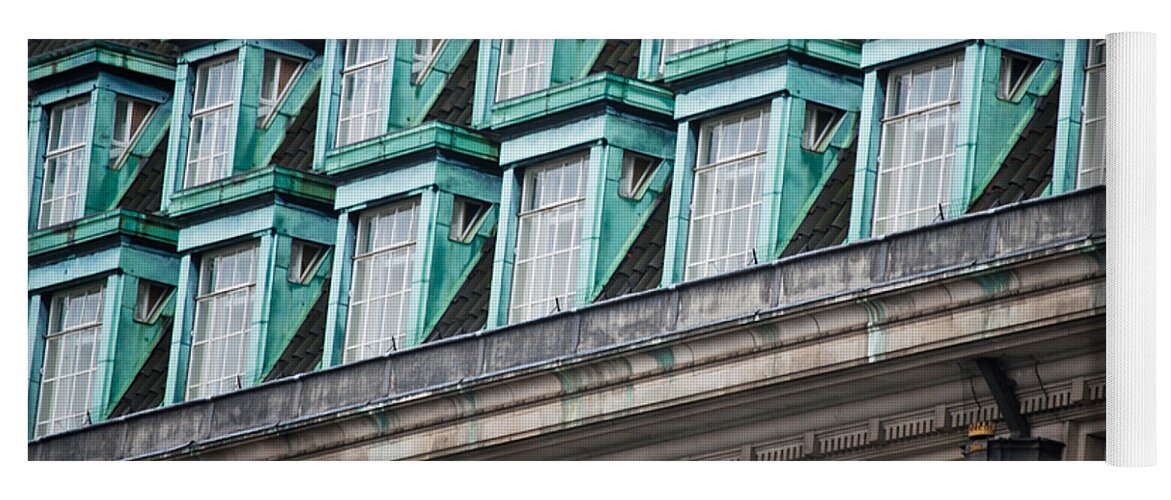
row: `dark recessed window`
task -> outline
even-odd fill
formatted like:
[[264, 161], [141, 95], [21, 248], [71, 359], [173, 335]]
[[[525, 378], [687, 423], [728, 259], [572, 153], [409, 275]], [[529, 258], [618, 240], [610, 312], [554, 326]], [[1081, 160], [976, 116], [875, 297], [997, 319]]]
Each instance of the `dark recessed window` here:
[[1023, 88], [1038, 65], [1035, 59], [1005, 52], [1001, 57], [1000, 79], [998, 89], [998, 98], [1005, 100], [1014, 99], [1018, 92]]
[[299, 240], [294, 240], [292, 245], [288, 270], [288, 280], [292, 282], [304, 284], [308, 282], [312, 277], [322, 259], [326, 249], [322, 246]]
[[143, 323], [154, 323], [158, 318], [161, 310], [173, 290], [171, 286], [147, 280], [139, 279], [137, 297], [134, 313], [134, 320]]
[[273, 53], [266, 53], [262, 77], [257, 117], [258, 123], [262, 124], [270, 117], [285, 95], [303, 65], [301, 61]]
[[620, 195], [627, 198], [638, 199], [642, 196], [659, 163], [657, 159], [631, 153], [625, 153], [623, 161], [620, 182]]
[[806, 107], [804, 128], [802, 138], [802, 147], [807, 150], [821, 152], [825, 150], [838, 124], [844, 115], [842, 111], [814, 104], [809, 102]]
[[453, 208], [449, 239], [466, 243], [472, 239], [479, 224], [488, 211], [488, 204], [479, 201], [457, 196]]

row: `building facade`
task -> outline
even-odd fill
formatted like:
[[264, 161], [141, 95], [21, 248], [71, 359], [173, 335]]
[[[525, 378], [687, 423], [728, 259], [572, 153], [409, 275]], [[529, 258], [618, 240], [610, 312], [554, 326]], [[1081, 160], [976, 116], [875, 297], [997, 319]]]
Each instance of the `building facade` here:
[[29, 459], [959, 459], [1010, 443], [1044, 442], [1064, 460], [1102, 460], [1105, 447], [1105, 44], [1099, 40], [590, 40], [33, 40], [29, 41], [28, 446]]

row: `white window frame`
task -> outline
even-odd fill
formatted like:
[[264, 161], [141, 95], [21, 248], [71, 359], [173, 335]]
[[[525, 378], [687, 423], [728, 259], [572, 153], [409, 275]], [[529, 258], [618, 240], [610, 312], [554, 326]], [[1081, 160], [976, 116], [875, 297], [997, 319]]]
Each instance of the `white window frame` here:
[[[951, 186], [957, 159], [955, 152], [955, 136], [960, 113], [964, 58], [962, 51], [892, 70], [888, 77], [875, 190], [872, 235], [879, 236], [909, 229], [940, 220], [940, 212], [945, 218], [951, 204]], [[899, 87], [902, 76], [912, 76], [906, 90], [915, 91], [915, 74], [932, 74], [932, 70], [950, 66], [949, 89], [946, 98], [932, 101], [935, 83], [933, 76], [927, 81], [926, 95], [917, 106], [907, 105], [907, 109], [897, 109], [904, 96]], [[938, 155], [927, 157], [927, 148], [934, 145], [928, 138], [932, 116], [942, 113], [943, 122], [942, 145]], [[903, 131], [909, 126], [918, 126], [921, 122], [924, 130], [917, 156], [908, 157], [907, 139], [910, 135]], [[924, 179], [933, 174], [937, 176], [935, 197], [927, 197], [928, 203], [924, 203]], [[892, 161], [896, 152], [890, 142], [895, 130], [899, 130], [898, 161]], [[914, 195], [914, 206], [899, 208], [903, 202], [903, 197]], [[903, 178], [908, 175], [915, 176], [911, 185]], [[938, 170], [933, 172], [928, 168], [934, 163]]]
[[[44, 355], [41, 361], [42, 377], [40, 387], [34, 435], [40, 437], [80, 427], [88, 423], [101, 343], [104, 287], [101, 282], [53, 294], [50, 304], [49, 320], [45, 335]], [[85, 342], [89, 343], [90, 352], [87, 360], [77, 352]], [[80, 313], [70, 310], [76, 300], [85, 302]], [[71, 316], [80, 321], [68, 325], [64, 324]], [[62, 384], [69, 384], [65, 394], [59, 391]], [[87, 313], [92, 313], [91, 317], [85, 317]]]
[[[359, 215], [357, 235], [352, 265], [350, 299], [342, 363], [349, 363], [384, 355], [403, 348], [410, 326], [410, 304], [413, 272], [415, 264], [420, 201], [418, 197], [412, 198], [369, 210]], [[379, 265], [389, 273], [382, 277], [362, 272], [364, 268], [368, 270], [378, 269]], [[387, 320], [388, 302], [397, 312], [391, 321]], [[395, 276], [389, 272], [400, 264], [401, 275]], [[388, 241], [382, 242], [383, 230], [390, 230]], [[384, 221], [389, 221], [388, 225], [380, 225]]]
[[[44, 228], [79, 219], [84, 213], [85, 193], [88, 177], [91, 127], [89, 95], [55, 104], [49, 110], [49, 124], [42, 166], [42, 189], [38, 217], [38, 228]], [[60, 133], [56, 132], [58, 125], [65, 117], [67, 110], [71, 118], [60, 128], [69, 127], [69, 136], [80, 140], [63, 145], [53, 143], [60, 140]], [[60, 166], [63, 161], [69, 162], [64, 172], [65, 178], [62, 183]], [[65, 204], [65, 208], [57, 208], [61, 204]]]
[[448, 40], [444, 39], [415, 39], [415, 47], [413, 52], [412, 73], [412, 81], [416, 84], [420, 83], [423, 77], [434, 63], [435, 57]]
[[169, 299], [174, 290], [172, 286], [139, 278], [138, 283], [135, 306], [133, 317], [134, 321], [146, 324], [153, 324], [158, 320], [164, 305]]
[[[1079, 150], [1076, 185], [1079, 188], [1105, 184], [1106, 167], [1105, 150], [1106, 128], [1106, 81], [1108, 74], [1106, 70], [1105, 53], [1106, 47], [1104, 39], [1087, 41], [1087, 55], [1084, 78], [1082, 112], [1082, 122], [1079, 141]], [[1089, 165], [1091, 158], [1087, 156], [1087, 137], [1092, 134], [1096, 135], [1100, 151], [1090, 152], [1100, 158], [1100, 164]], [[1087, 117], [1092, 107], [1090, 90], [1092, 85], [1100, 87], [1097, 91], [1099, 98], [1096, 106], [1100, 112], [1099, 116]], [[1101, 61], [1095, 60], [1095, 52], [1101, 48]], [[1098, 83], [1094, 83], [1096, 77]]]
[[451, 222], [448, 236], [449, 240], [466, 243], [472, 240], [491, 207], [489, 203], [456, 195], [454, 198]]
[[[187, 156], [185, 166], [184, 187], [189, 188], [213, 182], [230, 176], [233, 170], [236, 133], [236, 108], [238, 103], [236, 75], [238, 61], [237, 54], [232, 53], [222, 57], [206, 60], [195, 66], [193, 73], [192, 102], [188, 120]], [[204, 97], [205, 106], [198, 108], [200, 84], [206, 76], [204, 71], [217, 66], [227, 66], [221, 70], [217, 91], [226, 95], [227, 99], [207, 104], [207, 96]], [[226, 122], [226, 127], [214, 126], [210, 128], [214, 138], [205, 155], [196, 150], [196, 122], [203, 123], [214, 116], [216, 125]], [[204, 162], [210, 162], [210, 167], [200, 167]], [[217, 167], [216, 162], [222, 158], [222, 164]], [[209, 143], [203, 140], [200, 145]], [[221, 138], [221, 128], [224, 132]]]
[[[838, 128], [842, 122], [845, 115], [845, 111], [807, 101], [802, 134], [802, 148], [806, 150], [821, 153], [826, 150], [832, 137], [836, 134]], [[830, 115], [828, 122], [821, 121], [822, 113], [826, 113]], [[818, 124], [823, 126], [818, 134]]]
[[[263, 126], [267, 125], [276, 114], [276, 111], [283, 102], [291, 89], [299, 78], [304, 69], [305, 64], [303, 60], [272, 51], [266, 51], [263, 66], [268, 67], [270, 58], [274, 60], [274, 65], [272, 75], [272, 80], [266, 80], [267, 74], [262, 70], [261, 86], [258, 95], [257, 122]], [[280, 75], [283, 67], [289, 64], [295, 64], [295, 67], [284, 87], [280, 87]], [[271, 97], [265, 97], [266, 90]]]
[[[620, 173], [619, 196], [630, 199], [641, 199], [657, 171], [661, 161], [657, 159], [628, 151], [624, 153], [622, 168]], [[646, 162], [646, 167], [637, 178], [635, 168], [638, 162]]]
[[[287, 271], [287, 280], [292, 283], [307, 284], [313, 277], [323, 262], [327, 248], [319, 244], [293, 238], [290, 248], [290, 256]], [[304, 260], [307, 255], [309, 260]]]
[[[389, 41], [384, 39], [348, 39], [343, 42], [341, 67], [339, 83], [340, 88], [335, 136], [335, 147], [341, 147], [371, 139], [385, 133], [387, 115], [384, 103], [387, 89], [386, 72], [390, 52]], [[367, 78], [365, 86], [358, 89], [362, 94], [363, 107], [354, 112], [343, 114], [348, 110], [345, 98], [353, 83], [347, 83], [359, 80], [359, 75]], [[382, 56], [366, 60], [356, 60], [350, 64], [352, 49], [371, 43], [382, 43]], [[355, 134], [353, 125], [361, 125], [360, 132]], [[353, 76], [353, 80], [348, 79]]]
[[[998, 84], [997, 97], [1002, 100], [1015, 100], [1017, 95], [1023, 89], [1027, 87], [1033, 73], [1035, 73], [1040, 64], [1035, 58], [1002, 50], [1001, 59], [1001, 64]], [[1014, 61], [1022, 61], [1026, 63], [1025, 69], [1016, 79], [1012, 79], [1012, 66]]]
[[[766, 105], [736, 112], [707, 120], [701, 124], [695, 165], [693, 169], [694, 181], [692, 193], [688, 248], [685, 269], [685, 280], [691, 280], [740, 268], [753, 263], [762, 201], [762, 184], [768, 147], [770, 109]], [[723, 147], [732, 125], [735, 125], [735, 145], [727, 157], [723, 155]], [[735, 177], [746, 165], [752, 175], [746, 192], [740, 190], [741, 178]], [[744, 124], [754, 121], [756, 138], [750, 138], [749, 147], [745, 148]], [[721, 193], [720, 179], [731, 182], [731, 193]], [[745, 193], [749, 196], [746, 202], [736, 197]], [[718, 128], [720, 135], [715, 141], [712, 137]], [[717, 204], [710, 208], [706, 204]]]
[[660, 72], [662, 71], [668, 58], [675, 55], [697, 49], [712, 44], [722, 39], [662, 39], [661, 57], [659, 62]]
[[[502, 39], [501, 43], [497, 76], [495, 101], [499, 102], [519, 97], [543, 90], [549, 86], [550, 70], [550, 41], [543, 39]], [[522, 57], [517, 57], [516, 47], [520, 45], [522, 41], [525, 50]], [[514, 50], [513, 57], [506, 56], [506, 48], [510, 43]], [[519, 74], [519, 91], [514, 79]]]
[[[257, 241], [205, 254], [202, 259], [195, 305], [194, 323], [192, 329], [186, 393], [186, 400], [209, 397], [229, 392], [248, 383], [245, 379], [250, 365], [248, 355], [255, 342], [252, 320], [259, 248]], [[232, 278], [225, 283], [218, 283], [228, 259], [231, 259]], [[237, 352], [228, 352], [233, 343]], [[233, 329], [232, 319], [239, 320]], [[205, 315], [209, 318], [205, 321], [201, 320]], [[225, 319], [220, 318], [227, 312]], [[245, 274], [237, 276], [243, 270]]]
[[[157, 106], [151, 102], [119, 94], [115, 100], [114, 125], [111, 130], [111, 142], [110, 151], [111, 169], [119, 169], [129, 154], [131, 148], [135, 143], [155, 113]], [[125, 121], [121, 124], [127, 132], [127, 137], [123, 139], [117, 138], [117, 131], [119, 124], [117, 118], [117, 106], [121, 103], [125, 103], [127, 110]], [[134, 107], [139, 104], [147, 105], [147, 110], [140, 123], [138, 128], [133, 128], [133, 116]]]
[[[585, 176], [589, 163], [589, 150], [528, 168], [524, 174], [520, 209], [518, 214], [515, 256], [509, 311], [509, 323], [515, 323], [545, 316], [560, 310], [572, 309], [575, 300], [585, 205]], [[545, 191], [544, 184], [552, 185], [555, 179], [557, 191]], [[565, 183], [572, 178], [577, 184], [571, 188]], [[567, 216], [571, 220], [567, 228], [563, 221]], [[569, 233], [564, 239], [561, 232], [567, 229]], [[550, 238], [550, 229], [555, 230]]]

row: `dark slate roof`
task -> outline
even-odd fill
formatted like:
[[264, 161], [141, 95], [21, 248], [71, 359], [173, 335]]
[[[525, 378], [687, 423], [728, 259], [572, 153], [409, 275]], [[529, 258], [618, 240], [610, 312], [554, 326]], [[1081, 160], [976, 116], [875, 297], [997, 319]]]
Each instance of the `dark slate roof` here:
[[477, 64], [478, 40], [472, 42], [455, 70], [448, 79], [438, 98], [424, 118], [424, 122], [436, 120], [446, 123], [466, 127], [470, 126], [472, 110], [472, 100], [475, 89], [475, 77]]
[[425, 342], [429, 342], [458, 335], [464, 333], [479, 331], [484, 327], [487, 319], [493, 260], [496, 240], [494, 236], [485, 241], [477, 262], [471, 272], [449, 304], [447, 309], [429, 335]]
[[307, 171], [311, 169], [314, 155], [317, 116], [320, 88], [320, 84], [302, 107], [298, 115], [286, 128], [285, 136], [274, 154], [270, 163], [294, 170]]
[[172, 333], [173, 317], [163, 317], [159, 318], [161, 333], [160, 337], [141, 368], [122, 397], [113, 408], [110, 418], [114, 418], [148, 409], [157, 407], [162, 403], [165, 393]]
[[[28, 39], [28, 59], [59, 51], [63, 51], [93, 41], [89, 39]], [[155, 39], [110, 39], [103, 41], [117, 44], [152, 53], [169, 57], [176, 57], [180, 54], [178, 48], [170, 43]]]
[[589, 74], [607, 72], [628, 78], [637, 78], [640, 48], [640, 39], [607, 39], [604, 48], [590, 70]]
[[670, 195], [670, 185], [667, 190], [659, 195], [652, 213], [616, 270], [604, 287], [597, 300], [602, 300], [651, 289], [658, 287], [661, 281], [664, 258]]
[[975, 212], [1040, 196], [1052, 179], [1059, 101], [1060, 81], [1056, 81], [1048, 93], [1038, 100], [1036, 112], [1001, 165], [998, 171], [984, 191], [970, 206], [969, 212]]
[[322, 284], [322, 292], [284, 351], [278, 359], [264, 381], [279, 379], [314, 370], [322, 358], [324, 346], [325, 325], [327, 314], [330, 279], [325, 279]]
[[169, 132], [162, 137], [159, 144], [140, 168], [129, 188], [118, 202], [117, 207], [148, 213], [154, 213], [160, 209], [161, 191], [166, 163], [166, 153], [168, 146]]
[[786, 247], [782, 252], [781, 257], [838, 245], [844, 242], [848, 233], [852, 200], [856, 146], [857, 141], [855, 136], [850, 146], [842, 150], [836, 167]]

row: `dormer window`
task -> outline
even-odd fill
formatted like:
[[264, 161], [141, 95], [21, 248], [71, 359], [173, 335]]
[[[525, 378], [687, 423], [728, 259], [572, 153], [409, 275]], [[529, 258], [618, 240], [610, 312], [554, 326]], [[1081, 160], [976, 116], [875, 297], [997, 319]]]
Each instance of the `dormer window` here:
[[152, 324], [157, 320], [162, 309], [174, 288], [170, 286], [150, 281], [143, 279], [139, 279], [138, 283], [137, 296], [133, 319], [138, 322]]
[[487, 213], [489, 205], [485, 203], [462, 197], [456, 196], [454, 201], [449, 235], [449, 239], [465, 243], [471, 241], [479, 224]]
[[548, 40], [520, 39], [507, 39], [502, 41], [496, 101], [502, 101], [524, 95], [544, 89], [549, 84], [548, 49], [550, 44]]
[[695, 279], [740, 268], [753, 263], [756, 228], [760, 220], [760, 208], [762, 201], [762, 183], [767, 147], [769, 112], [767, 108], [757, 108], [709, 120], [701, 126], [698, 157], [695, 167], [691, 226], [685, 279]]
[[119, 168], [122, 158], [141, 130], [154, 109], [154, 105], [143, 101], [123, 96], [117, 96], [115, 103], [115, 111], [113, 131], [111, 140], [110, 155], [111, 168]]
[[887, 80], [887, 92], [880, 147], [873, 226], [873, 236], [884, 235], [931, 223], [946, 215], [951, 204], [950, 191], [960, 107], [960, 84], [962, 80], [962, 54], [955, 54], [892, 71]]
[[1003, 100], [1012, 100], [1036, 70], [1038, 63], [1035, 59], [1021, 55], [1005, 52], [1001, 56], [1000, 78], [997, 96]]
[[303, 65], [302, 61], [274, 53], [266, 53], [259, 97], [257, 117], [258, 123], [264, 123], [273, 112], [282, 99]]
[[258, 244], [252, 243], [205, 255], [202, 260], [195, 306], [195, 317], [191, 337], [191, 346], [186, 400], [218, 395], [244, 386], [250, 348], [254, 343], [252, 304], [256, 285], [256, 268]]
[[380, 356], [399, 349], [404, 345], [410, 324], [410, 299], [412, 271], [414, 264], [419, 198], [408, 200], [375, 209], [359, 217], [356, 244], [353, 261], [351, 298], [343, 359], [347, 363]]
[[35, 436], [39, 437], [80, 427], [88, 422], [91, 394], [98, 365], [98, 355], [102, 322], [103, 287], [101, 283], [55, 294], [50, 302], [49, 323], [46, 333], [38, 407], [36, 417]]
[[1088, 40], [1088, 55], [1085, 70], [1084, 99], [1082, 113], [1081, 141], [1078, 168], [1077, 184], [1079, 188], [1092, 186], [1104, 183], [1106, 163], [1105, 152], [1106, 104], [1106, 69], [1105, 40]]
[[443, 41], [442, 39], [416, 39], [413, 57], [412, 72], [412, 81], [418, 83], [420, 79], [429, 67]]
[[388, 57], [388, 47], [387, 40], [362, 40], [353, 39], [344, 41], [344, 63], [341, 74], [342, 83], [336, 140], [336, 146], [340, 147], [365, 140], [382, 134], [386, 126], [386, 116], [384, 112], [386, 87], [385, 80]]
[[585, 203], [584, 175], [589, 157], [588, 153], [553, 161], [530, 169], [525, 173], [522, 194], [509, 321], [515, 323], [570, 309], [576, 296], [576, 280], [581, 242], [582, 213]]
[[236, 115], [235, 81], [236, 75], [236, 55], [202, 63], [195, 71], [194, 97], [190, 115], [189, 142], [185, 175], [185, 187], [192, 187], [228, 177], [232, 170], [236, 129], [233, 119]]
[[49, 131], [44, 160], [44, 177], [38, 227], [43, 228], [80, 218], [84, 207], [84, 190], [88, 174], [89, 100], [88, 96], [62, 103], [52, 108], [49, 114]]
[[807, 150], [817, 152], [824, 152], [833, 134], [845, 113], [839, 110], [811, 103], [807, 103], [806, 107], [803, 132], [802, 133], [802, 147]]
[[619, 194], [623, 197], [633, 199], [640, 199], [645, 191], [659, 164], [659, 161], [648, 157], [628, 152], [624, 154], [622, 170], [620, 176], [620, 185]]
[[300, 284], [306, 284], [310, 281], [320, 265], [326, 252], [325, 247], [300, 240], [294, 239], [291, 246], [290, 257], [288, 268], [288, 281]]

